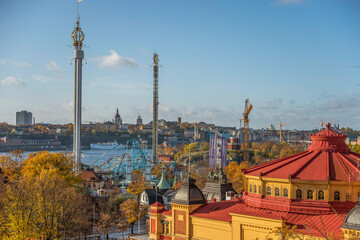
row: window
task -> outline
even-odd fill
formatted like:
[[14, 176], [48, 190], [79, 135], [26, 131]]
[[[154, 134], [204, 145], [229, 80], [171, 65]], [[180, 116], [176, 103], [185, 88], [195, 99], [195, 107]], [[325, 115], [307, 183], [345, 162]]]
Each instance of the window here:
[[339, 191], [335, 191], [334, 194], [334, 200], [336, 201], [340, 201], [340, 192]]
[[275, 189], [275, 196], [280, 196], [279, 189], [277, 186]]
[[296, 192], [296, 198], [298, 199], [302, 199], [302, 191], [299, 189], [297, 189]]
[[313, 191], [312, 190], [308, 190], [307, 193], [307, 199], [313, 199]]
[[286, 187], [283, 191], [283, 195], [284, 197], [288, 197], [288, 190]]
[[170, 234], [169, 229], [169, 223], [164, 221], [162, 221], [162, 225], [163, 229], [161, 230], [163, 230], [163, 234]]
[[324, 200], [324, 193], [321, 189], [318, 193], [318, 200]]
[[258, 190], [260, 195], [262, 194], [261, 190], [261, 186], [260, 185]]
[[266, 189], [266, 194], [269, 196], [271, 196], [271, 189], [272, 188], [268, 187]]
[[257, 187], [258, 186], [254, 185], [254, 193], [257, 193]]
[[249, 191], [252, 192], [252, 184], [250, 184], [250, 186]]

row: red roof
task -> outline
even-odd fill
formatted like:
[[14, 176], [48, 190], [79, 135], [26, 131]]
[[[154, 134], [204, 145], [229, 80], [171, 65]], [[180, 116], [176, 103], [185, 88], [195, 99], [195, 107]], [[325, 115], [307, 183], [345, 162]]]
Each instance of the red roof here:
[[85, 170], [87, 171], [83, 171], [80, 175], [80, 176], [83, 180], [88, 182], [93, 181], [100, 181], [100, 179], [99, 175], [95, 173], [96, 172], [89, 170]]
[[165, 206], [165, 205], [159, 202], [155, 202], [155, 203], [150, 206], [152, 206], [156, 207]]
[[314, 215], [298, 213], [292, 213], [284, 211], [279, 211], [260, 208], [252, 207], [240, 200], [236, 199], [236, 200], [225, 201], [205, 204], [194, 211], [191, 215], [197, 217], [223, 221], [231, 222], [232, 218], [231, 213], [277, 220], [284, 220], [287, 225], [297, 225], [297, 229], [301, 230], [307, 235], [311, 234], [318, 237], [324, 237], [325, 231], [329, 233], [341, 233], [340, 226], [342, 225], [346, 215], [345, 213], [337, 214], [333, 213], [321, 215]]
[[338, 133], [330, 129], [330, 124], [327, 124], [327, 128], [323, 131], [311, 136], [312, 142], [306, 151], [290, 156], [244, 170], [245, 175], [258, 176], [260, 175], [266, 177], [287, 179], [290, 177], [293, 179], [307, 180], [328, 181], [329, 179], [332, 181], [356, 181], [359, 174], [357, 171], [357, 163], [360, 159], [360, 155], [355, 153], [351, 152], [345, 142], [346, 136]]

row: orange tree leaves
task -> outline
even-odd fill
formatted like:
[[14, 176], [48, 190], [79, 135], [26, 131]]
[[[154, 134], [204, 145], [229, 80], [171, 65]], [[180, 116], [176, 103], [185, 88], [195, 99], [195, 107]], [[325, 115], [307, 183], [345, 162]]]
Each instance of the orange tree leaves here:
[[228, 166], [224, 168], [224, 173], [225, 173], [227, 177], [229, 182], [231, 182], [234, 189], [237, 193], [241, 193], [243, 189], [244, 176], [242, 172], [243, 169], [246, 169], [250, 167], [251, 166], [249, 162], [241, 162], [239, 165], [237, 162], [233, 161], [231, 162], [230, 162]]

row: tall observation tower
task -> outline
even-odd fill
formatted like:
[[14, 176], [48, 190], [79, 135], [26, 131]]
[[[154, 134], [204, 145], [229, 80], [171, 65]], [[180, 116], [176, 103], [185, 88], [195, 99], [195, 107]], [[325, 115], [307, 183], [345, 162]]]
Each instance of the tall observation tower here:
[[157, 128], [158, 120], [158, 107], [159, 103], [158, 98], [158, 65], [159, 61], [158, 54], [154, 52], [153, 59], [154, 64], [153, 67], [153, 124], [152, 128], [153, 127], [152, 131], [153, 131], [152, 137], [152, 141], [153, 157], [152, 161], [155, 165], [157, 162], [157, 155], [158, 135], [158, 126]]
[[[74, 107], [74, 116], [73, 139], [73, 149], [75, 160], [75, 171], [79, 171], [81, 166], [81, 143], [80, 139], [81, 135], [81, 122], [82, 90], [82, 61], [84, 57], [84, 52], [82, 49], [82, 43], [84, 39], [84, 34], [81, 30], [80, 25], [80, 21], [79, 12], [78, 10], [76, 26], [74, 30], [71, 35], [73, 41], [74, 49], [75, 69], [74, 88], [75, 86]], [[77, 9], [79, 9], [79, 0], [77, 3]]]

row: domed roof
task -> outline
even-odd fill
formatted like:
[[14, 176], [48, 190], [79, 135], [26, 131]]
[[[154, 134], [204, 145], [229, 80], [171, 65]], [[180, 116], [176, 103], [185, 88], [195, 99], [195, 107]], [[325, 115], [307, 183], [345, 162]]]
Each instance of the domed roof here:
[[191, 178], [186, 178], [183, 183], [181, 187], [176, 191], [172, 199], [171, 203], [181, 204], [186, 205], [205, 204], [206, 202], [204, 196], [200, 190], [195, 184], [196, 180]]
[[345, 219], [344, 223], [342, 227], [343, 228], [354, 230], [360, 230], [360, 203], [358, 203], [347, 215]]
[[273, 178], [308, 180], [325, 181], [350, 181], [357, 181], [359, 173], [357, 171], [357, 163], [360, 159], [360, 154], [358, 154], [351, 152], [345, 142], [346, 135], [340, 134], [330, 129], [330, 124], [328, 123], [325, 130], [311, 136], [312, 142], [306, 151], [290, 156], [276, 160], [250, 168], [244, 171], [244, 174], [254, 176], [261, 176]]

